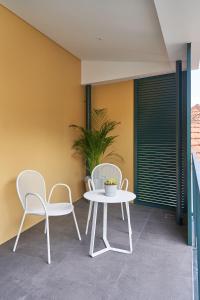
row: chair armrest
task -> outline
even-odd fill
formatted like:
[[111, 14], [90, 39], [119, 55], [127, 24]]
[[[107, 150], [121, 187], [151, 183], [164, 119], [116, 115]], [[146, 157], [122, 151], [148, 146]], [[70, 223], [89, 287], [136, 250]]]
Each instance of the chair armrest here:
[[90, 191], [95, 190], [94, 184], [92, 180], [93, 179], [88, 179], [88, 187]]
[[125, 189], [127, 192], [129, 183], [127, 178], [124, 178], [122, 181], [121, 188], [122, 190], [125, 183]]
[[63, 183], [58, 183], [54, 185], [51, 190], [48, 198], [48, 203], [49, 203], [52, 196], [53, 192], [55, 189], [56, 188], [60, 186], [64, 187], [68, 192], [70, 202], [72, 205], [72, 199], [71, 190], [69, 186]]
[[25, 212], [27, 208], [27, 201], [29, 196], [33, 196], [37, 197], [40, 201], [43, 207], [46, 214], [47, 214], [47, 210], [46, 203], [45, 204], [46, 200], [45, 202], [42, 197], [37, 193], [34, 193], [30, 192], [32, 193], [27, 193], [25, 196]]

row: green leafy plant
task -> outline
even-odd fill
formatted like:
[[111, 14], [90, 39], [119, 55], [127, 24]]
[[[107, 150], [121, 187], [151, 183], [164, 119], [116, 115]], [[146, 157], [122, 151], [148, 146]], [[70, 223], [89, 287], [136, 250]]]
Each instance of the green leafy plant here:
[[108, 159], [113, 160], [113, 159], [118, 160], [123, 160], [121, 156], [113, 151], [109, 152], [107, 150], [114, 142], [117, 137], [116, 135], [109, 135], [121, 122], [111, 121], [107, 117], [106, 109], [94, 109], [92, 112], [92, 119], [91, 117], [92, 125], [92, 129], [86, 129], [83, 127], [73, 124], [69, 126], [80, 131], [80, 136], [74, 142], [72, 148], [79, 154], [80, 154], [87, 163], [89, 173], [91, 173], [95, 166]]
[[104, 183], [106, 185], [117, 185], [117, 180], [114, 178], [109, 178], [111, 179], [107, 179]]

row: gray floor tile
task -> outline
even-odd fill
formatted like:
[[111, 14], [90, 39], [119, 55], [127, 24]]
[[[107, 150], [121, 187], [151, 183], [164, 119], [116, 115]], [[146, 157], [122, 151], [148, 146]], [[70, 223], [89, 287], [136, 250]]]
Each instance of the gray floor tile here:
[[176, 276], [174, 278], [169, 274], [165, 274], [164, 270], [161, 272], [153, 271], [149, 268], [145, 268], [144, 266], [136, 267], [132, 266], [132, 268], [129, 267], [120, 278], [116, 284], [113, 292], [110, 296], [110, 299], [122, 299], [126, 300], [130, 299], [141, 300], [192, 300], [191, 287], [191, 278], [186, 277]]
[[[50, 228], [52, 265], [47, 265], [46, 237], [43, 232], [44, 228], [44, 222], [42, 222], [21, 235], [16, 253], [12, 253], [14, 238], [0, 247], [0, 300], [28, 299], [79, 300], [89, 299], [96, 300], [124, 300], [128, 299], [143, 300], [190, 300], [192, 296], [192, 249], [185, 244], [185, 227], [176, 226], [173, 212], [137, 205], [130, 205], [131, 221], [133, 232], [133, 251], [131, 255], [109, 252], [92, 259], [88, 254], [89, 250], [91, 224], [88, 236], [84, 235], [89, 204], [84, 200], [78, 202], [75, 207], [77, 218], [82, 236], [82, 241], [78, 240], [72, 216], [50, 218]], [[120, 205], [108, 205], [108, 236], [110, 243], [114, 246], [128, 249], [129, 243], [128, 237], [127, 218], [122, 222]], [[102, 239], [102, 229], [103, 207], [99, 206], [95, 247], [98, 251], [104, 246]]]

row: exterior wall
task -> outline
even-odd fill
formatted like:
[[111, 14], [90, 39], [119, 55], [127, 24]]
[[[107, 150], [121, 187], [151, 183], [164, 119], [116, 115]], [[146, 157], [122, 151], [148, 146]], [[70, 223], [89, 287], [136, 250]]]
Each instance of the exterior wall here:
[[114, 150], [124, 158], [124, 162], [120, 163], [116, 163], [121, 169], [123, 173], [123, 177], [127, 177], [129, 180], [129, 190], [133, 191], [133, 167], [134, 155], [133, 151], [134, 131], [133, 129], [134, 115], [133, 111], [134, 107], [134, 87], [133, 82], [132, 80], [126, 81], [112, 84], [93, 86], [92, 91], [92, 103], [94, 108], [107, 108], [109, 118], [116, 121], [120, 121], [121, 125], [117, 128], [114, 134], [118, 135], [116, 142], [113, 146], [113, 150]]
[[[81, 78], [81, 65], [80, 61], [0, 5], [0, 38], [1, 42], [0, 53], [1, 60], [0, 77], [0, 154], [0, 209], [1, 213], [0, 224], [0, 244], [16, 235], [22, 213], [22, 209], [16, 193], [15, 183], [17, 174], [24, 169], [36, 169], [44, 175], [47, 185], [47, 192], [54, 183], [62, 181], [68, 183], [71, 187], [74, 200], [80, 199], [83, 189], [82, 179], [84, 175], [84, 169], [80, 162], [72, 157], [71, 146], [75, 133], [67, 126], [72, 123], [83, 124], [84, 110], [83, 89], [80, 84]], [[28, 217], [25, 226], [25, 230], [40, 220], [38, 217]]]

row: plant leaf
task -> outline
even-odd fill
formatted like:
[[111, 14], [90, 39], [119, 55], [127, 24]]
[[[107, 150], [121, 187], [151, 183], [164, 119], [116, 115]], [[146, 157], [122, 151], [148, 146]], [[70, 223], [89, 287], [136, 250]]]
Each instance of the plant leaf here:
[[70, 125], [71, 128], [80, 130], [80, 136], [73, 142], [72, 148], [80, 155], [81, 155], [84, 160], [88, 162], [88, 168], [91, 174], [94, 167], [100, 163], [104, 159], [113, 159], [114, 157], [121, 161], [123, 160], [121, 156], [113, 151], [110, 152], [104, 156], [108, 148], [116, 141], [117, 135], [109, 135], [121, 122], [111, 121], [107, 119], [107, 113], [106, 109], [94, 109], [92, 113], [92, 123], [93, 129], [86, 129], [83, 127], [74, 124]]

